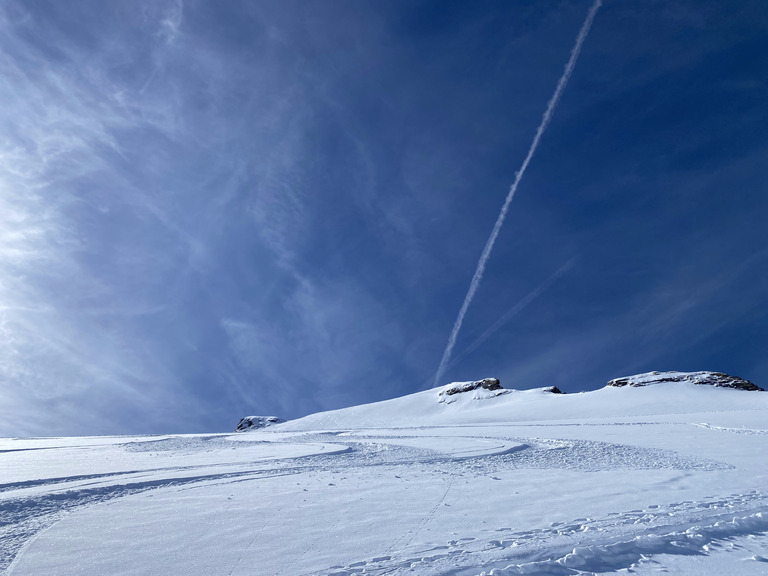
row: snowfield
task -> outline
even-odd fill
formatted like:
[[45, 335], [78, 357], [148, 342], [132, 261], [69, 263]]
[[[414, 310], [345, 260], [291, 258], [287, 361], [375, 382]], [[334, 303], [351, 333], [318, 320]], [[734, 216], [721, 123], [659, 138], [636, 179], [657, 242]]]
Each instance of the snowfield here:
[[293, 575], [411, 574], [434, 575], [601, 574], [768, 575], [768, 393], [717, 388], [681, 382], [638, 387], [606, 388], [587, 393], [559, 395], [539, 389], [498, 394], [482, 389], [451, 395], [451, 402], [440, 402], [440, 388], [380, 403], [317, 414], [274, 426], [238, 434], [123, 437], [0, 439], [0, 572], [15, 575]]

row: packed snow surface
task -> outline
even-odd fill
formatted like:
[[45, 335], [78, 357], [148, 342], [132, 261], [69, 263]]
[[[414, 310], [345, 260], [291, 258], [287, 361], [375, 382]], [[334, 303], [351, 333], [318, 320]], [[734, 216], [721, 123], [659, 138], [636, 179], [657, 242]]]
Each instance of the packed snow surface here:
[[560, 395], [539, 390], [513, 391], [497, 396], [470, 391], [451, 395], [451, 403], [441, 402], [440, 388], [384, 402], [319, 414], [242, 434], [122, 437], [0, 439], [0, 573], [21, 575], [293, 575], [414, 574], [437, 575], [598, 574], [765, 575], [768, 569], [768, 394], [679, 383], [641, 387], [610, 387], [582, 394]]

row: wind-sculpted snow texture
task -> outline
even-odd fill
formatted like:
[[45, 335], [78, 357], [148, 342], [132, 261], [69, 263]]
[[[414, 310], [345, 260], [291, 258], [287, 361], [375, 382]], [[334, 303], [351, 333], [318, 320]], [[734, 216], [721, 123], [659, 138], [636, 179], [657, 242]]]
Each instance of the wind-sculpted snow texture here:
[[453, 404], [439, 403], [438, 389], [386, 402], [317, 415], [245, 434], [0, 440], [0, 573], [23, 575], [175, 574], [189, 576], [242, 574], [340, 575], [377, 574], [481, 575], [638, 573], [758, 575], [768, 568], [768, 473], [763, 456], [768, 452], [768, 395], [681, 383], [642, 387], [609, 388], [582, 394], [557, 395], [540, 390], [516, 391], [495, 397], [474, 398], [473, 391], [453, 395]]

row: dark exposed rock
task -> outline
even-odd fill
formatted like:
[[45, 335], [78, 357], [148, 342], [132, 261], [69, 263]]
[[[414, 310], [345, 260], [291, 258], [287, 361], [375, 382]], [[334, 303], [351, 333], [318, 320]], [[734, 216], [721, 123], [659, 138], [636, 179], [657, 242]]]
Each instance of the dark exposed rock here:
[[668, 382], [687, 382], [699, 385], [705, 385], [751, 391], [765, 391], [748, 380], [718, 372], [703, 371], [686, 373], [682, 372], [661, 372], [655, 371], [637, 375], [613, 379], [608, 382], [609, 386], [621, 387], [625, 386], [636, 387]]
[[478, 381], [474, 381], [457, 383], [441, 391], [440, 394], [448, 396], [459, 393], [471, 391], [480, 388], [492, 391], [495, 390], [499, 390], [503, 389], [500, 384], [499, 380], [495, 378], [486, 378]]
[[450, 404], [458, 400], [457, 394], [471, 392], [473, 393], [466, 396], [471, 396], [473, 400], [482, 400], [494, 398], [501, 395], [507, 394], [511, 391], [502, 388], [498, 379], [494, 378], [487, 378], [477, 381], [459, 382], [455, 382], [441, 389], [438, 395], [438, 403]]
[[240, 432], [249, 430], [253, 430], [270, 426], [284, 422], [283, 419], [273, 416], [249, 416], [241, 419], [237, 425], [235, 431]]
[[545, 388], [544, 391], [545, 392], [556, 394], [566, 394], [557, 387], [555, 386], [551, 386], [553, 387]]

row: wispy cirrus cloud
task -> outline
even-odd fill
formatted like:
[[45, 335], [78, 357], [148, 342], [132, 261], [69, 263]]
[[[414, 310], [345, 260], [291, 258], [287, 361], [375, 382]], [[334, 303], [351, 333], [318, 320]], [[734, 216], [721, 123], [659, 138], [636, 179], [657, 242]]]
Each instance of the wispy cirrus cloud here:
[[[107, 28], [123, 17], [136, 24], [136, 29], [116, 27], [114, 33], [92, 37], [59, 12], [39, 14], [15, 4], [4, 12], [3, 96], [9, 96], [1, 121], [9, 137], [2, 145], [3, 252], [0, 261], [4, 353], [0, 358], [8, 409], [7, 430], [35, 430], [27, 413], [44, 400], [54, 413], [62, 414], [70, 401], [97, 415], [87, 425], [103, 431], [135, 429], [143, 420], [156, 426], [162, 406], [183, 405], [203, 423], [206, 398], [223, 394], [234, 407], [269, 404], [292, 414], [344, 403], [345, 387], [360, 374], [375, 371], [373, 358], [398, 345], [398, 332], [379, 302], [343, 268], [331, 275], [311, 255], [316, 231], [323, 227], [322, 167], [312, 162], [324, 104], [312, 97], [312, 76], [303, 74], [301, 61], [286, 48], [286, 38], [273, 24], [265, 23], [267, 50], [255, 61], [238, 53], [226, 58], [227, 46], [201, 39], [201, 13], [189, 25], [182, 2], [148, 3], [100, 15]], [[139, 422], [114, 419], [120, 405], [138, 415]], [[258, 386], [264, 381], [282, 381], [280, 389]], [[362, 388], [352, 395], [365, 398]]]
[[[128, 264], [130, 247], [115, 245], [114, 260], [103, 260], [101, 232], [117, 207], [139, 204], [162, 220], [166, 217], [142, 192], [127, 185], [124, 164], [131, 147], [124, 135], [133, 130], [150, 128], [172, 138], [161, 110], [137, 102], [135, 86], [109, 77], [110, 64], [127, 47], [114, 40], [109, 50], [90, 53], [49, 21], [20, 4], [6, 3], [0, 10], [0, 33], [3, 39], [0, 57], [0, 97], [4, 103], [0, 121], [0, 261], [0, 321], [3, 327], [0, 357], [5, 431], [33, 431], [36, 420], [29, 415], [41, 401], [55, 414], [54, 405], [118, 403], [120, 398], [136, 406], [157, 401], [166, 394], [152, 383], [175, 378], [161, 367], [152, 346], [133, 337], [130, 319], [162, 311], [162, 305], [126, 292], [118, 279], [105, 274], [104, 269]], [[90, 425], [107, 426], [111, 413], [88, 418]], [[50, 430], [74, 429], [71, 421], [50, 423]], [[167, 21], [149, 23], [150, 27], [167, 27]], [[121, 323], [113, 321], [116, 316], [129, 319]], [[178, 28], [178, 18], [168, 20]]]
[[[0, 386], [0, 433], [227, 430], [246, 412], [292, 416], [415, 391], [435, 363], [466, 273], [481, 250], [485, 226], [498, 210], [498, 194], [513, 178], [508, 159], [522, 156], [588, 3], [532, 6], [468, 4], [459, 12], [429, 3], [181, 2], [173, 0], [114, 3], [79, 0], [70, 3], [4, 2], [0, 7]], [[764, 161], [762, 86], [754, 73], [761, 61], [758, 4], [733, 12], [710, 3], [693, 22], [658, 7], [611, 4], [601, 13], [612, 26], [595, 27], [560, 109], [564, 122], [553, 123], [525, 177], [537, 193], [519, 197], [508, 232], [500, 231], [482, 293], [463, 329], [480, 343], [449, 375], [524, 375], [524, 387], [564, 375], [579, 379], [632, 365], [633, 354], [661, 361], [671, 349], [693, 364], [730, 331], [729, 316], [748, 328], [765, 298], [756, 264], [746, 291], [730, 281], [739, 258], [765, 245], [760, 218]], [[538, 282], [574, 255], [580, 264], [531, 302]], [[57, 428], [34, 420], [42, 412]], [[691, 24], [696, 34], [678, 33]], [[651, 42], [641, 29], [656, 31]]]

